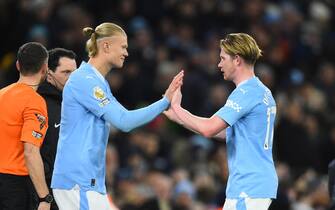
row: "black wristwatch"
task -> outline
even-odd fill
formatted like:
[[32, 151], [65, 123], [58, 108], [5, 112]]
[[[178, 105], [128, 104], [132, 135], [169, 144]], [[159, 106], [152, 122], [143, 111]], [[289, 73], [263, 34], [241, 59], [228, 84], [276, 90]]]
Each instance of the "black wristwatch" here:
[[45, 197], [41, 198], [39, 198], [39, 202], [43, 202], [52, 203], [54, 199], [52, 195], [50, 194], [46, 195]]

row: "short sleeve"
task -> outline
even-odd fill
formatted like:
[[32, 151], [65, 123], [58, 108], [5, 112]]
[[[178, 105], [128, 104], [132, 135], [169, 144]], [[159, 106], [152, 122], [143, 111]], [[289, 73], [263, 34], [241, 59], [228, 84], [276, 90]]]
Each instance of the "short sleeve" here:
[[76, 77], [70, 79], [72, 79], [69, 83], [65, 91], [64, 89], [63, 97], [74, 97], [75, 100], [91, 112], [98, 117], [101, 117], [106, 111], [106, 105], [110, 104], [111, 100], [113, 100], [113, 96], [106, 91], [106, 85], [102, 83], [99, 79], [93, 76], [78, 76]]
[[39, 147], [42, 145], [48, 126], [48, 121], [46, 104], [43, 98], [39, 96], [34, 96], [36, 97], [31, 97], [30, 101], [27, 104], [23, 112], [23, 125], [21, 133], [21, 141], [26, 142], [28, 142], [34, 145]]
[[218, 116], [225, 121], [231, 126], [253, 108], [255, 103], [255, 100], [253, 100], [253, 96], [251, 92], [247, 92], [247, 93], [237, 88], [232, 93], [228, 98], [225, 105], [219, 110], [214, 114]]

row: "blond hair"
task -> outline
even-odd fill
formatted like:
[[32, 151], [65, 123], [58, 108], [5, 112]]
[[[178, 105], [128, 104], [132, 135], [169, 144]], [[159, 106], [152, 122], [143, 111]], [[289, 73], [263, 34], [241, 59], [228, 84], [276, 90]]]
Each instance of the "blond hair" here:
[[227, 35], [225, 39], [220, 40], [220, 47], [228, 54], [232, 56], [238, 55], [244, 59], [246, 63], [254, 65], [256, 62], [258, 58], [262, 56], [262, 51], [259, 47], [256, 42], [250, 35], [243, 33], [232, 33]]
[[86, 43], [86, 49], [89, 55], [89, 57], [93, 57], [97, 54], [98, 50], [97, 45], [97, 40], [102, 38], [114, 36], [112, 35], [122, 35], [126, 36], [126, 34], [124, 30], [119, 26], [116, 24], [107, 22], [101, 24], [94, 29], [90, 27], [85, 27], [83, 30], [84, 35], [90, 38], [88, 40]]

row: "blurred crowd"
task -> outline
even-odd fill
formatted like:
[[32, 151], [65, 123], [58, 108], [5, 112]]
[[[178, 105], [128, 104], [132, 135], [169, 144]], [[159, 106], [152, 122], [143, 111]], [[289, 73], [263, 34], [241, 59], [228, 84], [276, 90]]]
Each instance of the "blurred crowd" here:
[[[263, 56], [257, 64], [255, 70], [257, 75], [272, 91], [278, 106], [273, 150], [278, 175], [280, 181], [277, 200], [272, 203], [270, 210], [329, 210], [330, 202], [327, 186], [327, 173], [328, 165], [335, 155], [335, 2], [331, 0], [313, 0], [309, 1], [297, 0], [197, 0], [0, 0], [0, 26], [2, 33], [0, 53], [0, 88], [17, 80], [19, 74], [15, 69], [16, 53], [19, 46], [28, 41], [37, 41], [43, 43], [47, 48], [62, 47], [73, 50], [78, 56], [78, 64], [87, 57], [82, 29], [87, 26], [93, 27], [105, 21], [117, 23], [125, 29], [128, 35], [129, 55], [122, 70], [115, 70], [106, 75], [113, 93], [119, 101], [129, 109], [138, 108], [160, 98], [173, 76], [181, 69], [185, 70], [182, 105], [192, 113], [202, 116], [210, 116], [225, 104], [228, 95], [234, 87], [232, 83], [225, 82], [217, 66], [219, 59], [219, 41], [226, 33], [243, 32], [253, 35], [263, 51]], [[225, 185], [228, 177], [225, 142], [207, 138], [191, 133], [161, 116], [146, 126], [130, 133], [122, 133], [112, 128], [107, 153], [107, 182], [108, 190], [115, 204], [122, 210], [214, 210], [222, 208], [225, 197]]]

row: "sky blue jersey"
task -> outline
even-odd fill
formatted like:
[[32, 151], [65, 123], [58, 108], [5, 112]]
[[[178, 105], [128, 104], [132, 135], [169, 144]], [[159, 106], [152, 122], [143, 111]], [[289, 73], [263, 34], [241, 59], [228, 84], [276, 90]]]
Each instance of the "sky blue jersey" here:
[[228, 98], [226, 104], [215, 114], [230, 125], [226, 130], [226, 137], [228, 161], [229, 175], [226, 193], [227, 197], [234, 199], [243, 197], [258, 198], [276, 198], [278, 183], [278, 178], [275, 169], [273, 160], [272, 151], [275, 118], [276, 114], [276, 104], [271, 92], [257, 77], [253, 77], [237, 86]]
[[152, 120], [169, 106], [169, 101], [164, 97], [160, 100], [144, 108], [130, 111], [123, 107], [115, 98], [112, 94], [109, 85], [105, 79], [94, 67], [84, 61], [76, 71], [72, 73], [63, 90], [63, 96], [61, 118], [61, 124], [58, 144], [51, 187], [58, 189], [72, 189], [76, 184], [83, 190], [93, 190], [104, 194], [106, 193], [105, 182], [105, 163], [106, 149], [111, 125], [124, 131], [129, 131], [134, 128], [142, 125]]

